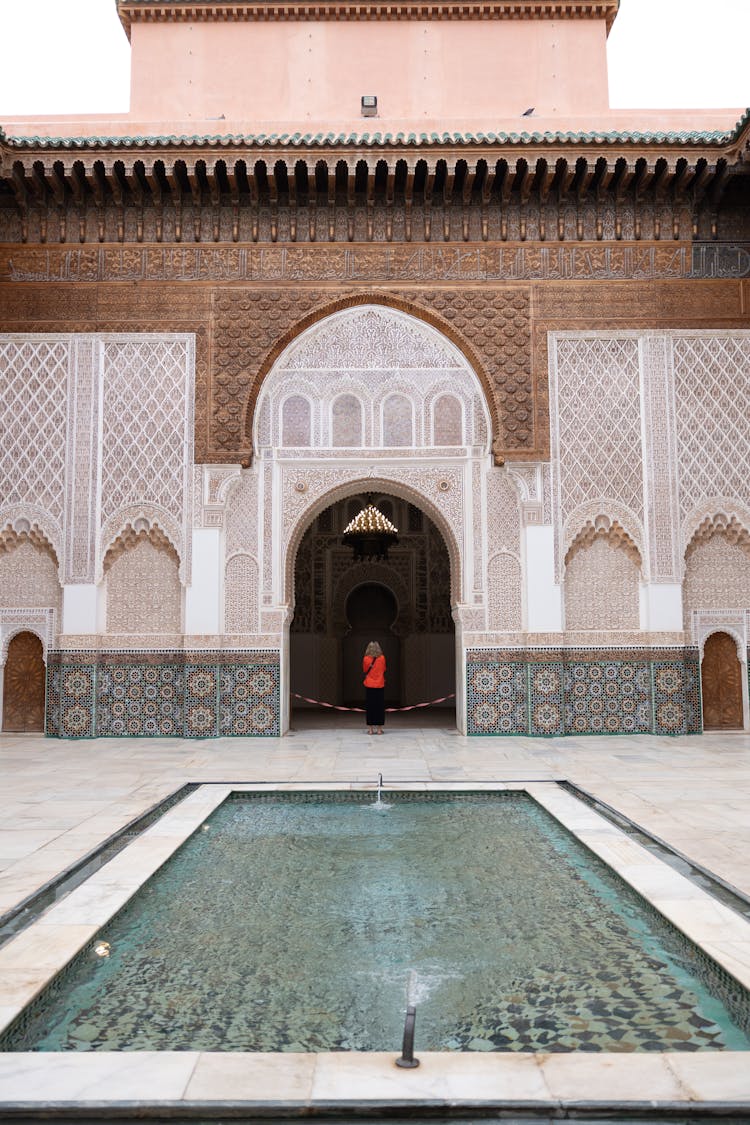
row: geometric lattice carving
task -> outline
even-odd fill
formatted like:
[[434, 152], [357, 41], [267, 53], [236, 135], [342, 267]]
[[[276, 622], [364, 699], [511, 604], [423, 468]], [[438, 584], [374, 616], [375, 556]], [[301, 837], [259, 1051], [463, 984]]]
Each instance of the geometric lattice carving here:
[[570, 545], [564, 560], [566, 568], [577, 552], [590, 546], [594, 541], [605, 540], [611, 547], [621, 549], [640, 569], [641, 563], [641, 557], [638, 548], [629, 535], [616, 520], [610, 521], [608, 516], [598, 516], [593, 522], [588, 520]]
[[586, 333], [562, 333], [553, 337], [550, 351], [551, 381], [551, 437], [553, 484], [556, 508], [556, 556], [559, 561], [562, 552], [559, 536], [575, 512], [577, 522], [582, 509], [590, 506], [619, 515], [623, 508], [642, 525], [644, 509], [638, 339], [634, 337]]
[[259, 573], [257, 561], [247, 554], [237, 554], [227, 561], [225, 573], [225, 632], [233, 634], [258, 632], [258, 595]]
[[747, 502], [750, 473], [750, 333], [698, 332], [675, 335], [673, 348], [680, 502], [682, 519], [712, 497], [725, 497]]
[[162, 550], [146, 536], [136, 536], [134, 544], [116, 554], [109, 566], [106, 582], [107, 600], [107, 632], [117, 634], [179, 633], [181, 629], [181, 588], [178, 570], [178, 562], [174, 549]]
[[190, 550], [193, 414], [192, 342], [184, 336], [107, 338], [104, 347], [104, 406], [103, 413], [101, 513], [103, 526], [127, 507], [143, 506], [169, 515], [181, 539], [174, 544], [180, 555], [185, 569]]
[[3, 439], [0, 445], [0, 500], [3, 506], [14, 504], [33, 504], [49, 512], [58, 523], [62, 524], [65, 490], [69, 341], [11, 339], [0, 343], [0, 416], [3, 421]]
[[639, 569], [640, 557], [630, 541], [617, 536], [611, 539], [606, 535], [592, 537], [587, 543], [580, 543], [575, 551], [569, 552], [565, 571], [564, 586], [566, 630], [637, 630], [639, 626]]

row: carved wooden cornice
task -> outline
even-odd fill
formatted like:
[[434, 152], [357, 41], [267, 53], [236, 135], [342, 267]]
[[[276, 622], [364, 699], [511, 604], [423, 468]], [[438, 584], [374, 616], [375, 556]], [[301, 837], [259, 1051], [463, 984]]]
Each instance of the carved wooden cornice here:
[[302, 0], [118, 0], [118, 13], [128, 36], [133, 22], [200, 22], [277, 21], [467, 20], [604, 19], [609, 32], [617, 14], [620, 0], [458, 0], [396, 0], [319, 0], [313, 3]]
[[[232, 240], [238, 241], [241, 212], [265, 210], [271, 214], [270, 241], [276, 241], [277, 217], [285, 210], [293, 242], [306, 240], [302, 226], [318, 225], [309, 238], [355, 239], [355, 215], [367, 212], [366, 238], [372, 239], [375, 208], [406, 214], [404, 240], [412, 241], [412, 213], [420, 209], [424, 232], [414, 231], [413, 238], [457, 238], [451, 216], [463, 215], [462, 238], [488, 239], [488, 210], [539, 214], [541, 240], [567, 237], [563, 215], [577, 214], [575, 239], [586, 239], [584, 216], [587, 211], [659, 210], [661, 216], [678, 215], [682, 230], [653, 229], [653, 237], [699, 237], [697, 214], [711, 215], [702, 228], [704, 237], [713, 237], [724, 191], [734, 175], [750, 175], [750, 165], [741, 159], [731, 165], [722, 146], [691, 144], [632, 148], [602, 144], [581, 149], [540, 143], [520, 151], [518, 146], [437, 147], [420, 153], [391, 147], [354, 151], [280, 148], [272, 152], [250, 147], [180, 147], [159, 143], [119, 148], [34, 145], [30, 140], [19, 146], [0, 141], [0, 192], [22, 215], [55, 215], [71, 228], [60, 240], [86, 240], [72, 233], [73, 224], [84, 230], [86, 212], [116, 211], [122, 216], [116, 239], [125, 240], [125, 211], [160, 213], [168, 208], [179, 225], [179, 215], [190, 208], [195, 229], [190, 241], [220, 241], [221, 214], [232, 213]], [[587, 236], [602, 238], [600, 216]], [[430, 215], [440, 216], [441, 229], [431, 233]], [[646, 237], [634, 218], [631, 238]], [[347, 235], [342, 235], [337, 216], [347, 215]], [[144, 241], [142, 219], [135, 241]], [[259, 240], [255, 227], [249, 241]]]

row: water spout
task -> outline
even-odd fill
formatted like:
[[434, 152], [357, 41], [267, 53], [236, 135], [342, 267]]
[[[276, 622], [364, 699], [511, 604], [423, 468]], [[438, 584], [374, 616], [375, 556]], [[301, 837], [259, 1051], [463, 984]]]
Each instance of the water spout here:
[[384, 811], [390, 809], [391, 805], [382, 801], [383, 781], [382, 773], [378, 775], [377, 793], [376, 800], [372, 806], [369, 806], [377, 811]]

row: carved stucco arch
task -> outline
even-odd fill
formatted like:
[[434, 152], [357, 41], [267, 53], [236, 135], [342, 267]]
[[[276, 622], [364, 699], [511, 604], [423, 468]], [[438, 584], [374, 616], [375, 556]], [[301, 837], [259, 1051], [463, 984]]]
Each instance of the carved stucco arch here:
[[138, 532], [142, 529], [148, 532], [158, 530], [168, 540], [179, 561], [179, 577], [182, 584], [186, 584], [189, 579], [185, 572], [183, 544], [181, 531], [178, 523], [166, 510], [156, 505], [134, 505], [121, 510], [108, 520], [101, 532], [99, 557], [97, 561], [97, 581], [101, 581], [104, 575], [104, 561], [108, 553], [129, 530]]
[[448, 553], [450, 569], [450, 588], [452, 606], [461, 601], [462, 578], [461, 567], [461, 554], [457, 536], [449, 520], [426, 493], [417, 486], [388, 476], [387, 471], [375, 477], [368, 477], [354, 471], [350, 479], [334, 485], [316, 496], [297, 514], [286, 538], [284, 548], [285, 559], [283, 601], [291, 607], [295, 601], [294, 578], [296, 560], [302, 537], [314, 519], [328, 507], [340, 500], [370, 492], [379, 492], [393, 495], [419, 508], [432, 520], [444, 540]]
[[16, 534], [28, 536], [34, 542], [33, 533], [37, 533], [48, 545], [55, 557], [60, 574], [63, 560], [61, 552], [63, 539], [60, 527], [45, 509], [35, 505], [14, 505], [0, 510], [0, 533], [9, 529]]
[[685, 520], [683, 526], [681, 558], [683, 580], [686, 574], [687, 557], [691, 548], [702, 539], [706, 541], [716, 534], [724, 534], [730, 528], [738, 530], [750, 539], [750, 509], [729, 499], [715, 499], [696, 508]]
[[277, 340], [264, 359], [249, 391], [244, 406], [245, 436], [248, 446], [252, 448], [255, 409], [264, 382], [285, 350], [307, 329], [339, 312], [360, 306], [373, 305], [392, 309], [413, 317], [435, 329], [449, 340], [459, 351], [479, 381], [491, 424], [490, 444], [494, 452], [502, 429], [492, 381], [482, 360], [465, 337], [454, 328], [448, 320], [441, 317], [425, 306], [388, 294], [368, 291], [339, 298], [314, 310], [300, 319]]
[[343, 627], [346, 623], [346, 602], [351, 593], [362, 585], [373, 584], [383, 585], [392, 592], [396, 600], [397, 612], [391, 628], [396, 635], [410, 631], [411, 605], [412, 600], [406, 584], [400, 576], [381, 563], [375, 562], [359, 566], [343, 575], [334, 588], [331, 601], [331, 619], [334, 627]]
[[644, 578], [647, 578], [647, 557], [643, 549], [644, 537], [642, 524], [634, 512], [628, 507], [613, 499], [601, 498], [576, 507], [566, 521], [562, 539], [560, 555], [560, 565], [561, 577], [565, 571], [565, 561], [572, 546], [586, 532], [588, 524], [595, 528], [599, 520], [607, 521], [609, 527], [615, 523], [624, 531], [639, 555], [640, 561], [639, 565]]

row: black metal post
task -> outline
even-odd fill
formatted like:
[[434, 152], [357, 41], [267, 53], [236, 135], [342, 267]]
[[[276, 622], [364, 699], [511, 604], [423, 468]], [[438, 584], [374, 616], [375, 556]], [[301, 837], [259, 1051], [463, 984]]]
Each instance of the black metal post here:
[[414, 1042], [415, 1032], [416, 1010], [415, 1006], [409, 1005], [406, 1012], [402, 1049], [402, 1056], [396, 1060], [396, 1066], [403, 1068], [415, 1068], [420, 1065], [419, 1060], [414, 1058]]

